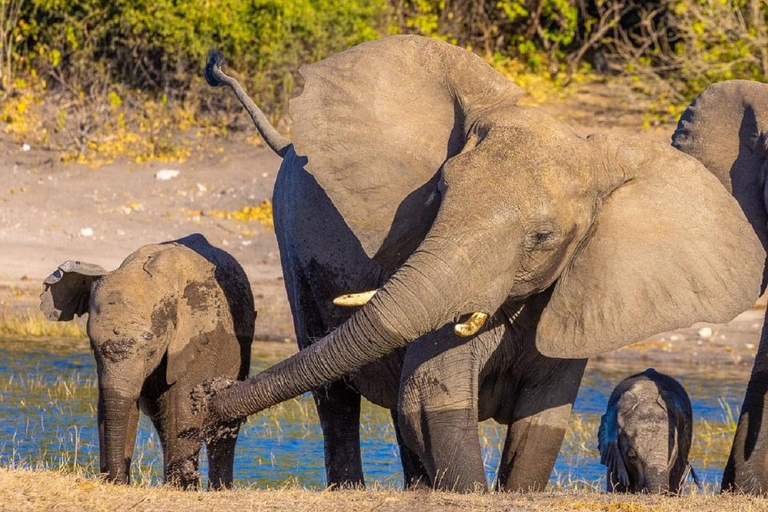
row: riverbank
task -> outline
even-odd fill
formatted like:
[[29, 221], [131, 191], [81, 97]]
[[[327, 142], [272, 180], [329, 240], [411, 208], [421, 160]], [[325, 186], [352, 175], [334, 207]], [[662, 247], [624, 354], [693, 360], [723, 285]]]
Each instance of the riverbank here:
[[64, 472], [42, 470], [38, 471], [0, 468], [0, 487], [3, 491], [2, 511], [116, 511], [139, 510], [148, 512], [174, 510], [189, 512], [217, 510], [314, 512], [353, 511], [402, 512], [451, 511], [509, 511], [534, 512], [549, 511], [652, 512], [763, 511], [768, 509], [765, 499], [739, 495], [720, 495], [704, 493], [678, 497], [631, 495], [609, 495], [596, 492], [567, 492], [532, 494], [481, 494], [461, 495], [430, 491], [406, 492], [383, 490], [318, 492], [295, 488], [264, 490], [241, 488], [224, 492], [186, 492], [157, 487], [118, 486]]

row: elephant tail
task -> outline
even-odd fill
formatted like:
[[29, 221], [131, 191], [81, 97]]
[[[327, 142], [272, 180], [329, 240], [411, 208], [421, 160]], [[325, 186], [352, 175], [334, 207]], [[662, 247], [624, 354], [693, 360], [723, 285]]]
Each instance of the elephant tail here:
[[256, 128], [269, 147], [280, 157], [284, 157], [291, 142], [281, 135], [269, 122], [266, 116], [247, 94], [237, 80], [224, 73], [221, 69], [224, 59], [222, 52], [213, 49], [209, 55], [205, 70], [205, 79], [210, 86], [217, 87], [224, 85], [229, 86], [251, 117]]

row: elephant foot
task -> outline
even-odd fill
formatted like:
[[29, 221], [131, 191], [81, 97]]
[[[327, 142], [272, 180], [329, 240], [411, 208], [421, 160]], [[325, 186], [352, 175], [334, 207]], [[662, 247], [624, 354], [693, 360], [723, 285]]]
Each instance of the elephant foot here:
[[166, 476], [165, 483], [171, 486], [180, 488], [184, 490], [198, 490], [200, 482], [200, 475], [197, 462], [190, 458], [174, 461], [168, 467], [166, 471]]

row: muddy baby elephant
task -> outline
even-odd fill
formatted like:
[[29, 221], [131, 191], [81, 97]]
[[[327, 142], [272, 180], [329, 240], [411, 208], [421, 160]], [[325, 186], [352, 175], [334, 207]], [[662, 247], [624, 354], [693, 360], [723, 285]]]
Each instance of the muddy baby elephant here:
[[[201, 443], [196, 435], [187, 435], [200, 428], [205, 418], [191, 415], [190, 391], [196, 384], [216, 376], [243, 380], [248, 374], [255, 319], [253, 296], [244, 270], [230, 254], [210, 245], [202, 235], [196, 234], [175, 241], [142, 247], [132, 254], [114, 271], [108, 272], [96, 265], [68, 260], [45, 280], [40, 307], [49, 320], [66, 321], [89, 312], [87, 329], [97, 364], [99, 390], [98, 415], [101, 472], [113, 481], [128, 483], [140, 409], [150, 417], [158, 433], [164, 453], [164, 476], [167, 483], [195, 489], [199, 484], [198, 462]], [[232, 486], [234, 453], [240, 421], [218, 423], [218, 434], [207, 441], [209, 464], [209, 486], [215, 489]]]
[[651, 368], [627, 378], [617, 386], [610, 397], [606, 413], [602, 416], [598, 434], [601, 463], [607, 466], [607, 491], [612, 492], [623, 492], [678, 493], [689, 471], [698, 486], [699, 481], [688, 460], [692, 437], [692, 407], [688, 396], [680, 382]]

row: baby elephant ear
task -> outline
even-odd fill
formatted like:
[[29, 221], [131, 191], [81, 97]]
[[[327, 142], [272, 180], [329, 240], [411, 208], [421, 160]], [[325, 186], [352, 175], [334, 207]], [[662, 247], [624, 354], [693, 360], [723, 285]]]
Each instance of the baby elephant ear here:
[[724, 323], [751, 307], [759, 296], [765, 251], [738, 204], [712, 173], [696, 160], [662, 143], [644, 140], [622, 140], [612, 137], [593, 137], [594, 155], [603, 155], [597, 180], [611, 173], [619, 178], [605, 190], [612, 190], [603, 200], [589, 234], [557, 282], [539, 323], [536, 343], [541, 352], [549, 357], [583, 358], [610, 351], [661, 332], [689, 326], [700, 321]]
[[607, 482], [608, 490], [612, 491], [614, 486], [620, 485], [626, 488], [629, 486], [629, 477], [618, 444], [618, 426], [616, 412], [615, 408], [602, 415], [598, 433], [598, 448], [600, 455], [600, 461], [608, 470], [611, 476]]
[[63, 263], [50, 275], [43, 281], [43, 291], [40, 297], [40, 309], [48, 320], [55, 321], [68, 321], [73, 319], [75, 315], [80, 316], [88, 311], [92, 283], [108, 273], [98, 265], [69, 260]]

